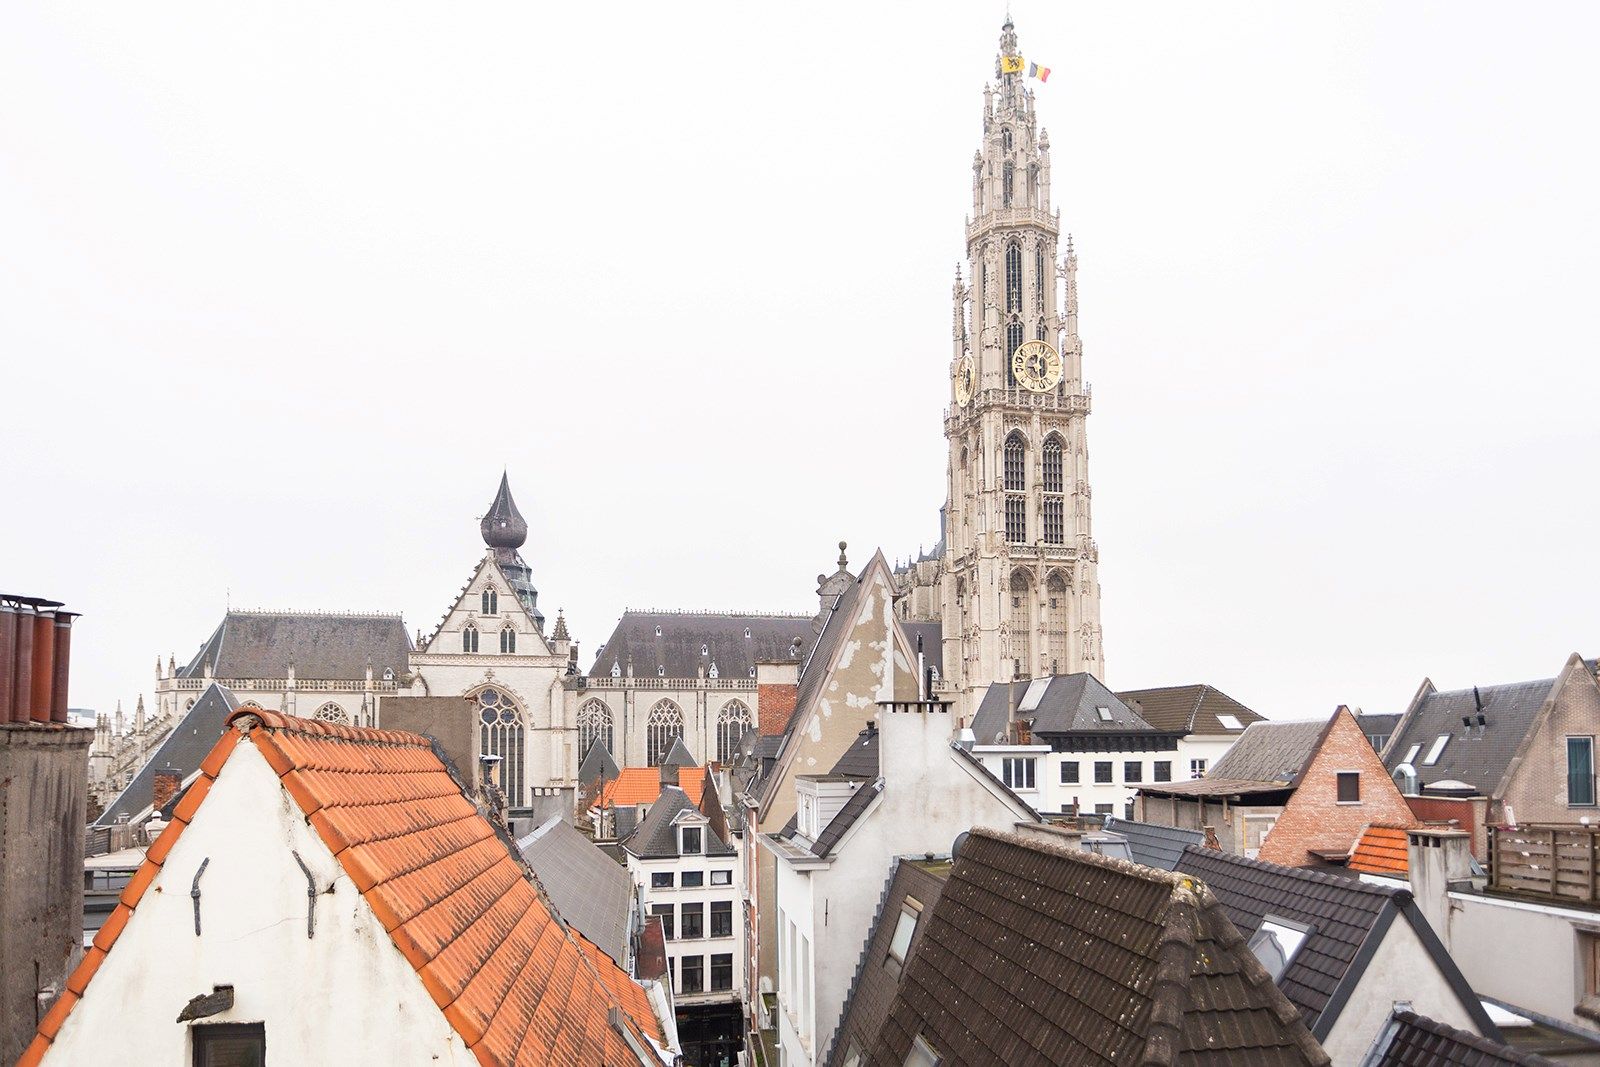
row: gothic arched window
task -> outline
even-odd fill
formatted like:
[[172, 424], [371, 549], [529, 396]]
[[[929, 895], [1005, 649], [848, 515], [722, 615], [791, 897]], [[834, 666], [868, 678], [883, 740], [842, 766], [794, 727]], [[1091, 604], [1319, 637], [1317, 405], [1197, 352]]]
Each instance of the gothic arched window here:
[[1022, 677], [1031, 677], [1033, 668], [1031, 654], [1032, 621], [1031, 584], [1025, 571], [1018, 570], [1013, 573], [1010, 583], [1010, 636], [1012, 655]]
[[734, 700], [723, 706], [718, 715], [718, 760], [725, 764], [731, 763], [735, 757], [741, 739], [752, 726], [752, 717], [749, 709], [742, 701]]
[[500, 650], [502, 654], [516, 653], [516, 632], [513, 627], [508, 626], [503, 628], [500, 634]]
[[1024, 327], [1020, 321], [1014, 321], [1006, 325], [1006, 345], [1005, 362], [1008, 384], [1014, 388], [1018, 385], [1015, 373], [1015, 369], [1012, 362], [1012, 356], [1024, 341]]
[[1022, 543], [1026, 542], [1026, 498], [1023, 494], [1026, 486], [1026, 447], [1020, 431], [1013, 431], [1006, 439], [1004, 446], [1003, 466], [1004, 488], [1006, 492], [1004, 503], [1005, 536], [1008, 543]]
[[479, 632], [475, 626], [468, 624], [462, 630], [462, 653], [476, 653], [479, 648]]
[[1038, 340], [1044, 341], [1048, 340], [1046, 324], [1043, 318], [1038, 321], [1036, 335]]
[[1003, 148], [1006, 153], [1012, 151], [1014, 142], [1012, 130], [1008, 127], [1003, 127], [1002, 139]]
[[1068, 651], [1070, 638], [1067, 584], [1059, 572], [1052, 574], [1046, 584], [1046, 608], [1045, 619], [1047, 665], [1051, 674], [1066, 672], [1068, 663]]
[[481, 597], [482, 614], [487, 615], [493, 615], [498, 613], [498, 596], [496, 590], [490, 588], [483, 591]]
[[1041, 244], [1036, 247], [1035, 254], [1035, 277], [1036, 293], [1038, 297], [1038, 303], [1041, 310], [1045, 305], [1043, 294], [1050, 283], [1046, 273], [1047, 263], [1044, 246]]
[[1013, 201], [1014, 167], [1012, 162], [1008, 161], [1003, 164], [1003, 185], [1002, 189], [1003, 207], [1010, 208]]
[[499, 756], [498, 779], [509, 806], [518, 807], [526, 802], [523, 794], [525, 767], [526, 733], [522, 710], [509, 695], [494, 687], [486, 687], [476, 695], [480, 713], [481, 751], [483, 755]]
[[1006, 284], [1005, 307], [1006, 312], [1020, 312], [1022, 307], [1022, 252], [1019, 244], [1014, 241], [1007, 245], [1005, 257], [1005, 280]]
[[1046, 544], [1064, 544], [1064, 482], [1062, 441], [1059, 435], [1052, 433], [1045, 441], [1042, 451], [1042, 479], [1044, 496], [1042, 502], [1043, 536]]
[[664, 699], [653, 705], [647, 720], [647, 765], [658, 766], [671, 748], [674, 740], [683, 735], [683, 719], [681, 709], [672, 700]]
[[587, 755], [589, 750], [597, 741], [603, 744], [607, 752], [614, 752], [613, 722], [611, 712], [607, 704], [598, 699], [590, 699], [580, 706], [577, 717], [577, 721], [580, 759]]
[[333, 702], [328, 702], [320, 706], [312, 716], [317, 720], [326, 722], [346, 725], [350, 725], [350, 717], [341, 706]]

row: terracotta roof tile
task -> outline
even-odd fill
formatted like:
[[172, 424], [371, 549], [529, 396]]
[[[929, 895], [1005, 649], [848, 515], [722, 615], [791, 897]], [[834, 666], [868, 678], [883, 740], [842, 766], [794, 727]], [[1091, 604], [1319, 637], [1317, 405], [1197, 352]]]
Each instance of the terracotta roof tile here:
[[39, 1030], [22, 1063], [37, 1063], [116, 941], [174, 843], [206, 797], [217, 773], [247, 735], [374, 911], [446, 1017], [481, 1063], [490, 1066], [637, 1062], [637, 1057], [609, 1021], [610, 1008], [619, 1006], [632, 1035], [659, 1044], [665, 1039], [646, 992], [601, 951], [561, 923], [511, 850], [466, 798], [425, 737], [405, 733], [339, 726], [252, 708], [237, 714], [175, 811], [174, 820], [151, 849]]
[[1376, 874], [1408, 876], [1408, 836], [1406, 830], [1394, 827], [1373, 825], [1368, 827], [1359, 838], [1347, 864], [1350, 869]]
[[[660, 769], [652, 767], [628, 767], [621, 770], [618, 777], [606, 783], [597, 802], [599, 808], [653, 803], [661, 794]], [[682, 767], [679, 773], [679, 785], [695, 806], [699, 806], [705, 777], [702, 767]]]

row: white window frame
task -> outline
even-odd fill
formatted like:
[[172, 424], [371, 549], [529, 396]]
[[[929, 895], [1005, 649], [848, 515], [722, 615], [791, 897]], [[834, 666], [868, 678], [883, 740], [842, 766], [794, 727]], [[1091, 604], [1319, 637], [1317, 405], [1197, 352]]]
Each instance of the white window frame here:
[[1423, 760], [1423, 766], [1434, 766], [1440, 758], [1450, 739], [1450, 734], [1443, 734], [1438, 736], [1432, 744]]

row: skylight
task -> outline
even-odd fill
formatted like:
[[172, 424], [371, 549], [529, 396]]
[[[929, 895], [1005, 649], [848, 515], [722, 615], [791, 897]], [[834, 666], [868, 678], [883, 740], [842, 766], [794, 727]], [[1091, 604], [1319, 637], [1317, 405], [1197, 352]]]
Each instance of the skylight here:
[[1408, 764], [1413, 764], [1421, 748], [1421, 744], [1413, 744], [1410, 748], [1401, 762]]
[[1431, 766], [1437, 763], [1446, 745], [1450, 738], [1448, 734], [1438, 736], [1431, 746], [1424, 760], [1424, 765]]
[[1218, 714], [1216, 717], [1219, 722], [1225, 729], [1234, 730], [1242, 729], [1242, 725], [1240, 721], [1236, 716], [1229, 714]]
[[1021, 712], [1031, 712], [1036, 710], [1051, 682], [1049, 677], [1034, 679], [1030, 681], [1018, 709]]
[[1280, 979], [1309, 934], [1310, 928], [1304, 925], [1267, 915], [1263, 920], [1261, 926], [1250, 939], [1249, 948], [1268, 972], [1275, 983]]
[[1099, 706], [1096, 710], [1099, 720], [1104, 722], [1108, 722], [1112, 721], [1112, 714], [1109, 707]]

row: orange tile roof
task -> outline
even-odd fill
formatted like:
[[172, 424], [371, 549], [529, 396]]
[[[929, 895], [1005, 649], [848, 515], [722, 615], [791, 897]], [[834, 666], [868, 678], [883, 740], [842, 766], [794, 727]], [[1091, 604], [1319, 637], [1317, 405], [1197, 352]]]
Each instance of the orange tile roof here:
[[[618, 777], [606, 783], [596, 804], [597, 807], [610, 807], [652, 803], [659, 798], [661, 787], [658, 767], [629, 767], [621, 769]], [[679, 772], [679, 785], [695, 806], [699, 806], [705, 780], [704, 767], [682, 767]]]
[[1347, 863], [1348, 868], [1368, 873], [1408, 877], [1408, 835], [1404, 829], [1386, 826], [1372, 825], [1367, 827], [1360, 837]]
[[606, 955], [560, 921], [512, 851], [466, 797], [423, 736], [335, 725], [251, 708], [237, 712], [174, 813], [173, 821], [155, 842], [18, 1065], [37, 1065], [123, 929], [176, 841], [197, 811], [227, 759], [244, 739], [257, 747], [419, 975], [427, 991], [479, 1061], [488, 1067], [639, 1062], [623, 1038], [609, 1023], [609, 1010], [619, 1006], [634, 1034], [661, 1044], [664, 1034], [644, 991]]

